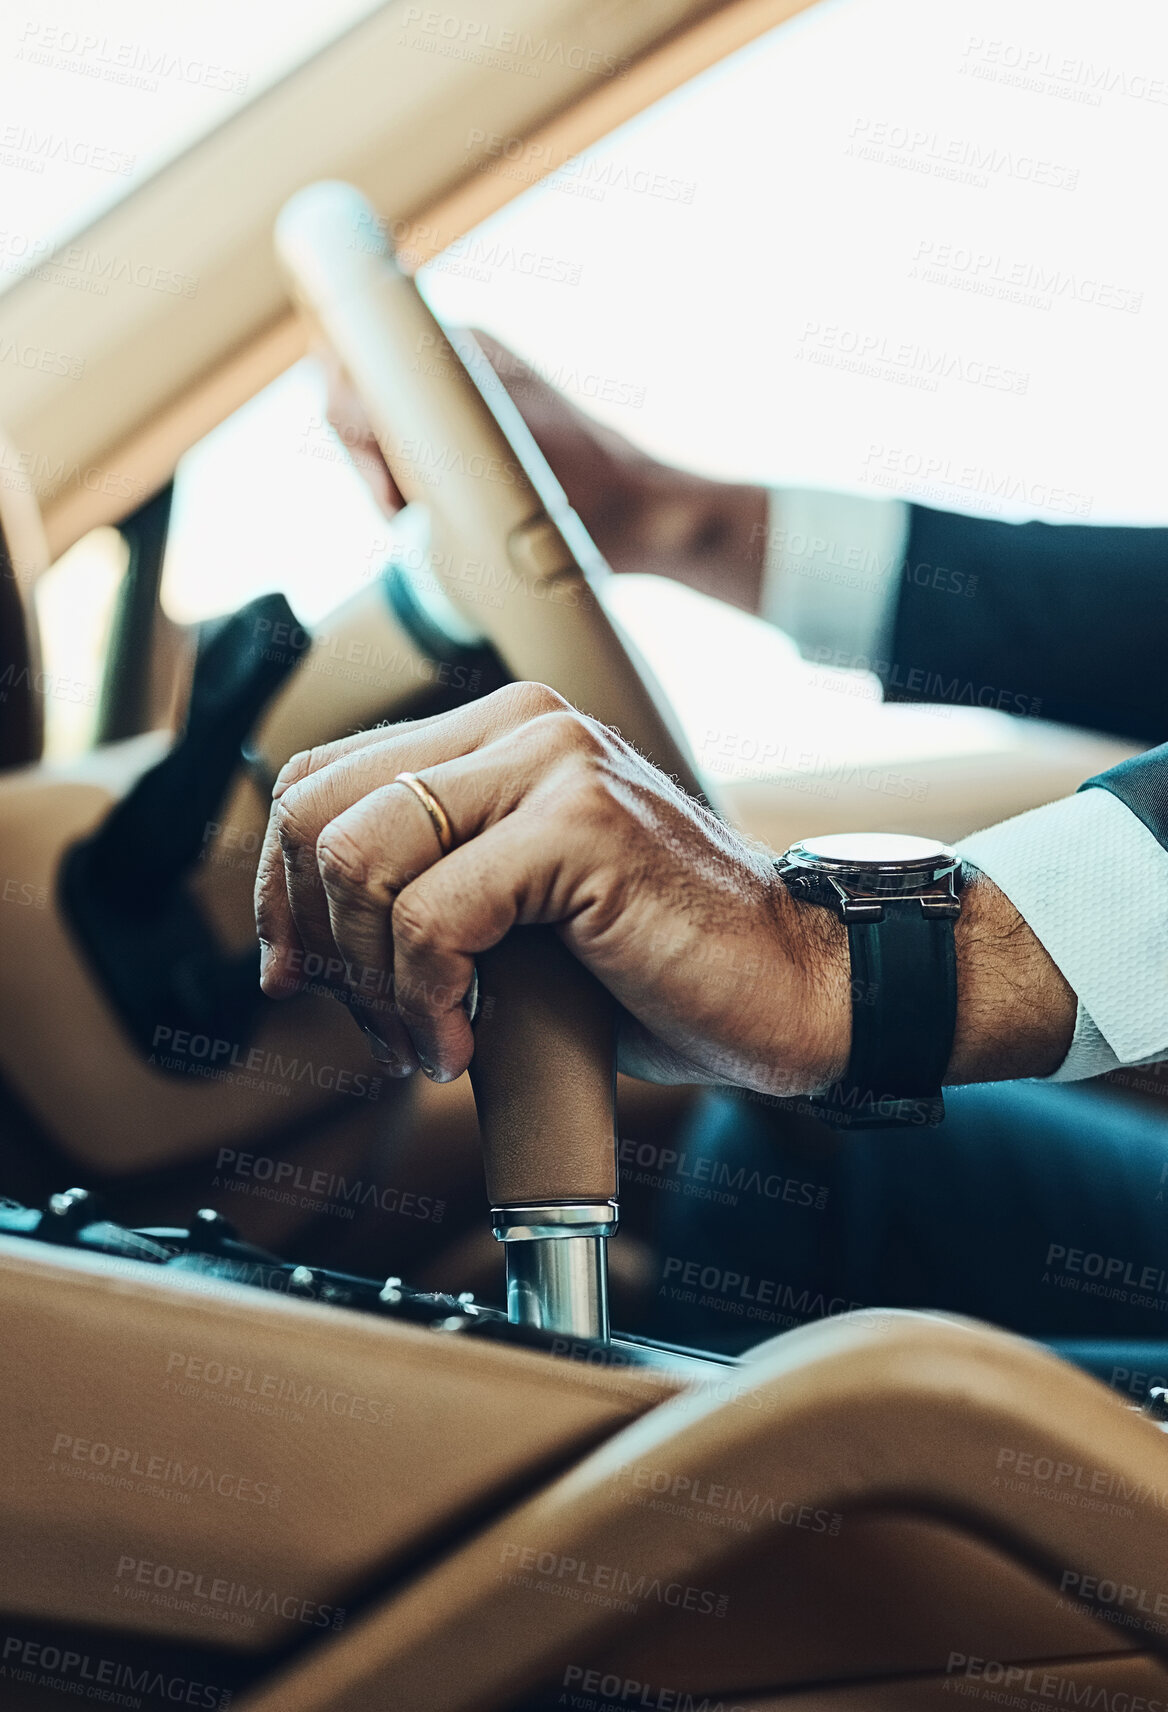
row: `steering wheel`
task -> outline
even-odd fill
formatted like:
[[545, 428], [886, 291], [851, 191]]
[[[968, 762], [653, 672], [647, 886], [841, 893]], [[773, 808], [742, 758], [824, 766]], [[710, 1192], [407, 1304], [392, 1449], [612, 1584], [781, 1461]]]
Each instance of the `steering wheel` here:
[[422, 592], [430, 610], [434, 583], [455, 610], [460, 630], [472, 629], [491, 643], [515, 679], [545, 679], [577, 707], [613, 725], [693, 793], [705, 794], [674, 715], [646, 663], [606, 612], [595, 586], [611, 574], [487, 358], [470, 334], [448, 332], [438, 323], [411, 277], [399, 267], [384, 235], [384, 224], [362, 194], [347, 184], [324, 182], [301, 191], [287, 203], [276, 224], [276, 249], [294, 294], [333, 348], [360, 396], [391, 472], [405, 499], [425, 505], [431, 520], [430, 592]]
[[[513, 678], [545, 680], [581, 710], [613, 726], [693, 794], [707, 796], [664, 694], [641, 656], [606, 611], [596, 588], [609, 571], [485, 355], [470, 335], [445, 331], [393, 255], [377, 212], [357, 189], [326, 181], [301, 190], [284, 208], [276, 225], [276, 250], [294, 295], [333, 349], [361, 398], [392, 476], [405, 499], [422, 503], [430, 513], [432, 586], [420, 598], [434, 612], [433, 585], [463, 632], [470, 626], [489, 641]], [[507, 1244], [509, 1317], [592, 1336], [608, 1335], [604, 1245], [617, 1220], [613, 1103], [614, 1011], [606, 991], [570, 956], [550, 930], [524, 929], [479, 960], [480, 985], [496, 1002], [478, 1026], [472, 1068], [495, 1232]]]

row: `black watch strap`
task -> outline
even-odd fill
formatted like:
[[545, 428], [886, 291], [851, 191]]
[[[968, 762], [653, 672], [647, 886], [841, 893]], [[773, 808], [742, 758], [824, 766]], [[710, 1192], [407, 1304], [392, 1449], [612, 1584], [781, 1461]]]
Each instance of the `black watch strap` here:
[[883, 920], [848, 922], [852, 991], [852, 1044], [847, 1068], [841, 1080], [809, 1102], [816, 1116], [842, 1127], [899, 1127], [940, 1123], [944, 1113], [941, 1085], [952, 1047], [956, 1018], [956, 962], [953, 918], [924, 914], [919, 898], [884, 901]]

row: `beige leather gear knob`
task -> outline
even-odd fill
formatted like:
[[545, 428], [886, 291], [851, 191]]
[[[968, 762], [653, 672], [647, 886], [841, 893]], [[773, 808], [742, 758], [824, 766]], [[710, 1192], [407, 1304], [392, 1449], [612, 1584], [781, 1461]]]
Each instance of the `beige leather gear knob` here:
[[508, 1311], [510, 1319], [576, 1335], [608, 1337], [606, 1238], [616, 1229], [615, 1068], [615, 1003], [602, 985], [571, 955], [551, 928], [519, 928], [478, 960], [479, 1012], [470, 1078], [474, 1089], [495, 1235], [506, 1244]]
[[517, 928], [499, 946], [477, 958], [480, 994], [470, 1075], [478, 1111], [489, 1197], [492, 1205], [532, 1204], [547, 1201], [606, 1201], [617, 1193], [614, 1123], [615, 1008], [608, 991], [572, 956], [551, 928]]

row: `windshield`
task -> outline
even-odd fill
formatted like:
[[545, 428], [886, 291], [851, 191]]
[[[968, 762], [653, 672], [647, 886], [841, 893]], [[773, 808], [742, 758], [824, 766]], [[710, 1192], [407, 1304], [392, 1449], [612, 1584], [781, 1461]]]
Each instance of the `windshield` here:
[[237, 112], [269, 86], [375, 8], [379, 0], [282, 0], [275, 29], [270, 8], [241, 6], [237, 0], [203, 0], [195, 7], [178, 0], [105, 0], [98, 11], [79, 0], [31, 0], [8, 10], [0, 51], [0, 292], [15, 284], [33, 260], [69, 238], [160, 167]]

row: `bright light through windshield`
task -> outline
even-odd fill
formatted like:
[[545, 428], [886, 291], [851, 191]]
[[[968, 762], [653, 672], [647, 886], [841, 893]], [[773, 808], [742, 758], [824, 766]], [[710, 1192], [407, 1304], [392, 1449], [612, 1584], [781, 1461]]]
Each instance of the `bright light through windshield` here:
[[281, 0], [280, 8], [241, 5], [235, 0], [102, 0], [100, 8], [75, 0], [12, 0], [0, 31], [0, 292], [13, 284], [33, 258], [72, 235], [176, 154], [240, 110], [263, 89], [375, 8], [376, 0]]

